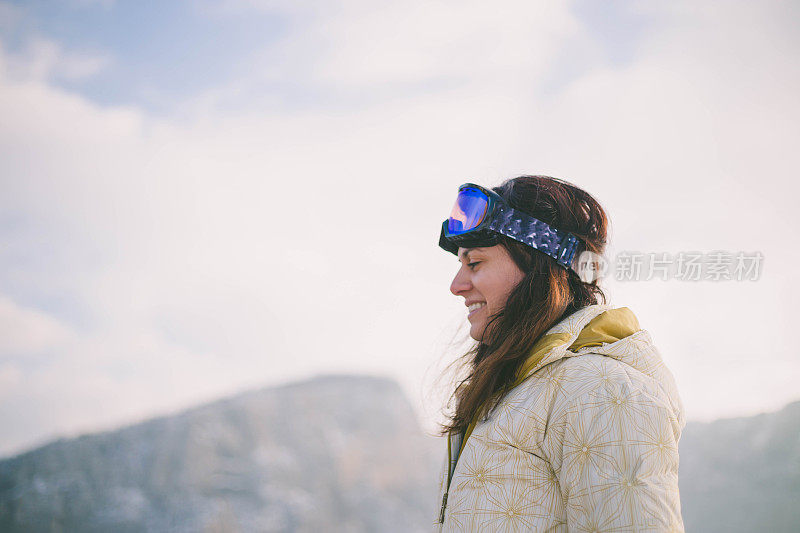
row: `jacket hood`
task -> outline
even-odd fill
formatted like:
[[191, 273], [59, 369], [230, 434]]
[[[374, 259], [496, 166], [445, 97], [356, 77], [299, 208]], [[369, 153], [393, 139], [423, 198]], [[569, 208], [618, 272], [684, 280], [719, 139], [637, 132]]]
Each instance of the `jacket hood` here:
[[[587, 352], [584, 348], [591, 347], [604, 347], [631, 336], [641, 330], [637, 319], [631, 310], [626, 307], [614, 309], [609, 306], [597, 304], [585, 307], [574, 313], [552, 327], [540, 338], [531, 350], [531, 354], [518, 372], [515, 386], [529, 377], [540, 368], [559, 359], [578, 355]], [[595, 350], [590, 350], [594, 353], [602, 353]], [[631, 364], [635, 361], [623, 361]]]
[[670, 399], [672, 410], [678, 420], [684, 425], [684, 411], [673, 376], [666, 366], [648, 331], [641, 328], [635, 314], [628, 307], [614, 308], [608, 305], [597, 304], [588, 306], [577, 311], [549, 329], [534, 346], [529, 357], [520, 369], [514, 384], [515, 386], [531, 376], [540, 368], [560, 359], [579, 356], [589, 352], [609, 357], [629, 366], [655, 380]]
[[[685, 415], [673, 376], [666, 367], [649, 333], [641, 328], [635, 314], [628, 307], [614, 308], [608, 305], [597, 304], [582, 308], [551, 327], [535, 344], [528, 359], [520, 368], [512, 388], [517, 386], [532, 376], [541, 368], [560, 359], [580, 356], [587, 353], [598, 354], [612, 358], [631, 367], [655, 380], [669, 398], [672, 411], [682, 428], [685, 424]], [[468, 427], [460, 443], [462, 449], [477, 421], [477, 416]]]

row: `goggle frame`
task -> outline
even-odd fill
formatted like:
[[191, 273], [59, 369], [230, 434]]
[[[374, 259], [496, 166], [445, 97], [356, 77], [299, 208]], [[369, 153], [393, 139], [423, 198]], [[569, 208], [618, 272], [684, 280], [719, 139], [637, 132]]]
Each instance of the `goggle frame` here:
[[501, 196], [494, 191], [473, 183], [464, 183], [458, 189], [460, 195], [465, 188], [474, 188], [486, 196], [487, 206], [482, 220], [472, 229], [455, 234], [451, 233], [448, 228], [449, 217], [442, 224], [439, 242], [440, 248], [457, 255], [459, 246], [465, 248], [494, 246], [499, 243], [499, 235], [504, 235], [544, 253], [554, 259], [564, 268], [577, 271], [576, 267], [581, 241], [572, 233], [554, 228], [548, 224], [509, 206]]

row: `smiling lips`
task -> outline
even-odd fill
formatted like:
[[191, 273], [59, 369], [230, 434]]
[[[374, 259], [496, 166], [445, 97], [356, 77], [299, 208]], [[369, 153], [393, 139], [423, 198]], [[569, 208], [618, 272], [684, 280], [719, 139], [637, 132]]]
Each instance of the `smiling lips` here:
[[481, 308], [485, 306], [487, 304], [484, 302], [477, 302], [470, 304], [468, 307], [468, 312], [469, 310], [468, 316], [472, 315], [474, 312]]

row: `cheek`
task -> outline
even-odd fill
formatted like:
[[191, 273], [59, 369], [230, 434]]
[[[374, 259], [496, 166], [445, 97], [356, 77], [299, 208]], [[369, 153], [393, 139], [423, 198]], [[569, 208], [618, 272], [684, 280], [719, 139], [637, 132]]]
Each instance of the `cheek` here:
[[524, 274], [514, 262], [510, 262], [507, 266], [504, 278], [507, 282], [507, 291], [510, 292], [523, 280], [525, 276]]
[[509, 295], [517, 285], [524, 277], [520, 271], [508, 270], [498, 277], [492, 285], [491, 296], [491, 304], [496, 311], [504, 307]]
[[502, 308], [505, 304], [508, 294], [510, 290], [509, 283], [501, 278], [499, 277], [490, 280], [486, 280], [482, 288], [482, 293], [490, 309], [494, 312]]

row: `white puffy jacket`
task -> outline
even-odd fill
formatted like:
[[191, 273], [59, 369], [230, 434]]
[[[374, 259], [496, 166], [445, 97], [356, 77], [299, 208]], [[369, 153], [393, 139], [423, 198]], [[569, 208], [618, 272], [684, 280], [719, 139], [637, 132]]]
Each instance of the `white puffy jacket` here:
[[442, 468], [440, 510], [436, 520], [438, 531], [550, 531], [683, 531], [678, 484], [678, 441], [685, 422], [683, 409], [672, 374], [664, 364], [648, 332], [639, 328], [637, 319], [629, 309], [595, 305], [582, 308], [551, 328], [537, 343], [518, 376], [517, 383], [486, 420], [474, 422], [466, 433], [449, 436], [447, 458]]

